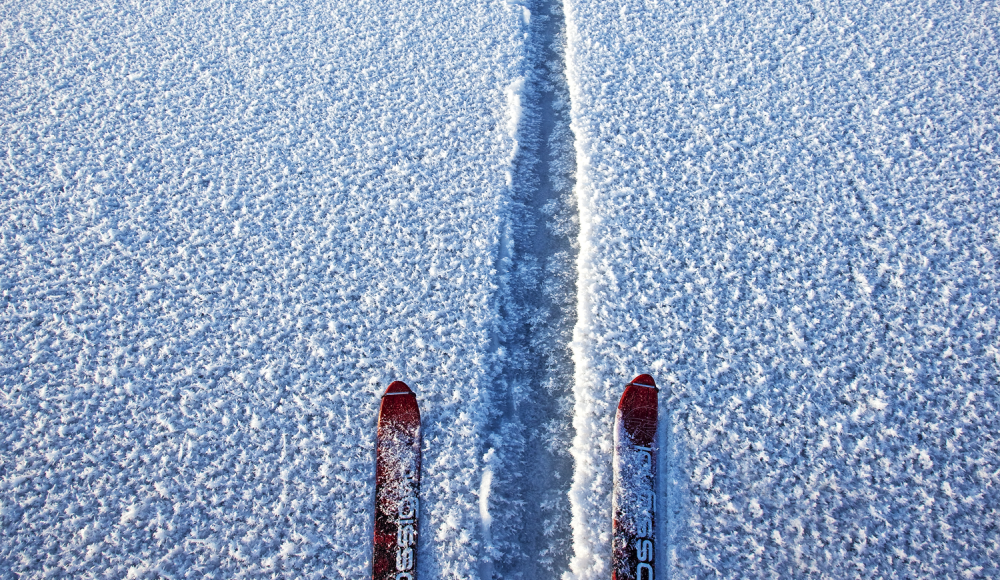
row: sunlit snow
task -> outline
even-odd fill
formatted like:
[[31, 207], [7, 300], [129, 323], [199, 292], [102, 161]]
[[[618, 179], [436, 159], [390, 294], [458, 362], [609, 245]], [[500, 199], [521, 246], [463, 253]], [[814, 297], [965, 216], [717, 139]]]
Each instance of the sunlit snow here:
[[1000, 504], [1000, 363], [996, 323], [1000, 293], [996, 258], [1000, 253], [1000, 93], [1000, 6], [995, 2], [840, 2], [567, 0], [568, 58], [578, 156], [577, 191], [582, 225], [576, 363], [574, 522], [574, 578], [608, 578], [611, 419], [624, 381], [638, 372], [653, 372], [659, 385], [664, 448], [660, 486], [666, 555], [659, 573], [677, 577], [997, 577], [1000, 539], [996, 521]]
[[656, 577], [1000, 577], [1000, 420], [1000, 293], [996, 256], [1000, 255], [1000, 3], [919, 1], [537, 0], [276, 0], [20, 1], [0, 5], [0, 577], [157, 578], [363, 578], [370, 575], [376, 412], [387, 382], [402, 379], [416, 391], [423, 421], [419, 572], [421, 578], [530, 577], [607, 578], [611, 548], [612, 421], [625, 381], [647, 371], [660, 385]]
[[425, 577], [467, 577], [478, 571], [480, 438], [495, 355], [495, 264], [507, 197], [512, 140], [507, 94], [523, 75], [523, 8], [501, 2], [225, 1], [74, 2], [31, 0], [0, 6], [0, 425], [0, 576], [40, 577], [46, 569], [77, 577], [363, 577], [370, 573], [375, 419], [379, 397], [390, 379], [404, 379], [417, 391], [425, 424], [421, 567]]

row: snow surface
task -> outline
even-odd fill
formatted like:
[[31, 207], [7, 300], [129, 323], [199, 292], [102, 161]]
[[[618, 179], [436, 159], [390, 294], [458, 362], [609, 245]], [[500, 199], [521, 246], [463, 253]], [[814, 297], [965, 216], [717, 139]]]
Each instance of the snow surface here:
[[[999, 577], [1000, 357], [996, 255], [1000, 252], [1000, 3], [901, 0], [849, 2], [565, 0], [567, 50], [563, 52], [560, 3], [501, 0], [256, 0], [28, 1], [0, 4], [0, 544], [0, 577], [365, 577], [370, 573], [375, 421], [379, 397], [389, 380], [403, 379], [418, 393], [424, 434], [419, 571], [422, 578], [524, 577], [607, 578], [610, 543], [612, 421], [625, 381], [651, 371], [661, 390], [658, 576]], [[566, 100], [570, 100], [576, 159], [567, 156]], [[573, 323], [573, 373], [564, 351]], [[572, 464], [564, 455], [573, 414]]]
[[1000, 456], [1000, 360], [997, 325], [1000, 297], [996, 259], [1000, 254], [1000, 58], [1000, 3], [902, 0], [848, 2], [567, 0], [568, 61], [577, 149], [577, 191], [581, 224], [578, 323], [574, 344], [576, 368], [573, 578], [594, 579], [609, 576], [611, 424], [624, 383], [636, 373], [650, 371], [662, 387], [660, 416], [666, 419], [660, 490], [667, 534], [659, 546], [660, 577], [976, 578], [1000, 576]]
[[516, 145], [510, 132], [508, 103], [524, 74], [524, 7], [491, 1], [322, 1], [27, 1], [0, 5], [0, 365], [0, 577], [36, 578], [52, 573], [75, 577], [363, 577], [370, 574], [375, 422], [379, 397], [390, 379], [403, 379], [416, 390], [425, 424], [420, 566], [424, 578], [473, 576], [478, 572], [482, 435], [499, 358], [495, 344], [497, 264]]

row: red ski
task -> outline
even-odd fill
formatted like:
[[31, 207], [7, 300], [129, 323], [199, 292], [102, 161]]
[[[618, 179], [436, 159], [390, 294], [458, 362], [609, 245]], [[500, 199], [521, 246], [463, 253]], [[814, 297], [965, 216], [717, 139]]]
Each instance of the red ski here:
[[405, 383], [396, 381], [389, 385], [382, 397], [377, 429], [374, 538], [372, 580], [414, 580], [417, 576], [417, 553], [421, 456], [420, 416], [415, 394]]
[[612, 545], [612, 580], [655, 580], [655, 486], [657, 470], [656, 462], [657, 400], [658, 391], [650, 374], [641, 374], [633, 379], [626, 387], [620, 400], [616, 414], [614, 431], [613, 486], [612, 511], [613, 516]]

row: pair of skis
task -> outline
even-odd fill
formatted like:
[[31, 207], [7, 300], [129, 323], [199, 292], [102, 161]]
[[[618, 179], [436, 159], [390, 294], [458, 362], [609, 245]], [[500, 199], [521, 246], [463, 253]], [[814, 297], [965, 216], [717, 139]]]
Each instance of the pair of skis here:
[[[618, 405], [614, 428], [613, 489], [612, 580], [655, 580], [655, 511], [657, 404], [657, 389], [651, 375], [641, 374], [628, 383]], [[405, 383], [397, 381], [390, 384], [382, 398], [377, 426], [375, 511], [372, 580], [416, 580], [421, 454], [420, 416], [415, 394]]]

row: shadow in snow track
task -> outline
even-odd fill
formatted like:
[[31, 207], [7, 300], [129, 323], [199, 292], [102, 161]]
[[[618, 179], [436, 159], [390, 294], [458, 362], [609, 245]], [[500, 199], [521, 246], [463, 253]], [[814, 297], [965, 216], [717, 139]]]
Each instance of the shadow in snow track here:
[[501, 294], [499, 341], [505, 353], [494, 391], [504, 399], [496, 402], [501, 413], [490, 436], [482, 494], [484, 557], [480, 572], [483, 578], [559, 578], [568, 568], [572, 548], [571, 517], [568, 497], [573, 467], [569, 450], [573, 439], [572, 420], [573, 364], [569, 347], [576, 321], [576, 261], [579, 226], [574, 192], [575, 154], [570, 124], [570, 102], [565, 70], [565, 25], [561, 0], [536, 0], [528, 6], [531, 12], [528, 42], [529, 63], [522, 100], [522, 119], [518, 130], [519, 150], [514, 162], [514, 177], [506, 259], [500, 268]]

